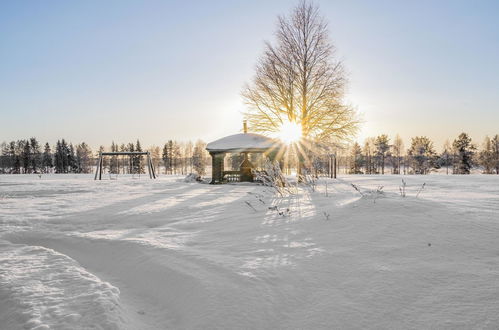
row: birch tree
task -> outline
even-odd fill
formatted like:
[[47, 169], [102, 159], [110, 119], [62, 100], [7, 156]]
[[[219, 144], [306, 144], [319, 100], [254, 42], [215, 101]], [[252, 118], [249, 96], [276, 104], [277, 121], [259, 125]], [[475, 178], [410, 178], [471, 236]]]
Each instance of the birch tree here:
[[393, 145], [391, 145], [392, 153], [392, 164], [393, 174], [401, 174], [401, 160], [404, 147], [404, 144], [402, 138], [397, 134], [395, 137]]
[[249, 109], [245, 115], [252, 131], [264, 133], [278, 132], [285, 123], [295, 123], [301, 127], [302, 138], [313, 141], [342, 140], [349, 138], [357, 131], [359, 122], [355, 110], [344, 102], [344, 97], [347, 79], [342, 62], [335, 59], [335, 49], [329, 38], [327, 24], [320, 15], [317, 7], [303, 0], [292, 12], [289, 17], [279, 17], [275, 35], [276, 39], [274, 43], [266, 42], [264, 52], [259, 60], [253, 80], [243, 88], [242, 96]]

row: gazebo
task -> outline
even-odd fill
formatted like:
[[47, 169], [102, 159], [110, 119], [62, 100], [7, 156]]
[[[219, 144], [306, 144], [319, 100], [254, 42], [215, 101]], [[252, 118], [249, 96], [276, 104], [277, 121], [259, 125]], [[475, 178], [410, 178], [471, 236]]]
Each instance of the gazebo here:
[[[212, 177], [211, 184], [217, 184], [229, 181], [252, 182], [253, 178], [252, 170], [254, 166], [248, 158], [248, 153], [267, 153], [272, 149], [276, 148], [280, 142], [276, 140], [262, 135], [251, 133], [247, 133], [246, 124], [244, 124], [244, 133], [227, 136], [207, 144], [206, 149], [212, 158]], [[239, 171], [224, 171], [224, 159], [226, 153], [243, 153], [244, 159], [240, 165]]]

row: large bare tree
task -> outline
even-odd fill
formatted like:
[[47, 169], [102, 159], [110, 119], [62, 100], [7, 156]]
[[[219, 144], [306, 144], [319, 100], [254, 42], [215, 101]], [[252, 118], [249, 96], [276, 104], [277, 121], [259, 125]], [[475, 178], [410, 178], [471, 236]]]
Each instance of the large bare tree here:
[[264, 133], [278, 132], [284, 123], [289, 122], [300, 125], [303, 139], [308, 141], [343, 140], [351, 136], [357, 131], [359, 122], [355, 110], [344, 102], [344, 97], [347, 78], [341, 61], [335, 59], [335, 49], [329, 39], [327, 24], [320, 15], [317, 7], [303, 0], [292, 12], [289, 17], [279, 17], [275, 43], [266, 42], [265, 50], [258, 62], [253, 81], [244, 87], [242, 95], [249, 108], [245, 115], [252, 131]]

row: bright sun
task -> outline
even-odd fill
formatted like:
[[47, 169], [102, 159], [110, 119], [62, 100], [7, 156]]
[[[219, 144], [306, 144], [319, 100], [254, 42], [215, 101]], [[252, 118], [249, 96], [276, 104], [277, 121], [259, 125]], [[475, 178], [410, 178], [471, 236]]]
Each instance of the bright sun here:
[[287, 144], [291, 144], [299, 141], [302, 137], [302, 129], [301, 125], [295, 122], [291, 122], [287, 121], [282, 124], [278, 133], [279, 140], [280, 139]]

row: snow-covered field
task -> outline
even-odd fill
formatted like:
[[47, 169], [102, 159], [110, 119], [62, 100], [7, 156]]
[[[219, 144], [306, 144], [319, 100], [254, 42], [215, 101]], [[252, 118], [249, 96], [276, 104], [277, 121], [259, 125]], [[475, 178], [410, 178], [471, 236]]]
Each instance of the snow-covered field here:
[[[398, 329], [409, 328], [442, 329], [497, 329], [499, 325], [499, 176], [474, 175], [470, 176], [407, 176], [407, 198], [400, 195], [401, 176], [344, 176], [337, 180], [321, 179], [315, 191], [301, 186], [295, 194], [281, 198], [265, 187], [254, 185], [213, 185], [183, 182], [179, 177], [161, 177], [157, 180], [124, 178], [99, 182], [87, 175], [60, 175], [46, 176], [2, 175], [0, 179], [0, 329], [203, 329], [226, 328], [284, 329], [353, 328]], [[350, 183], [357, 184], [364, 196], [355, 191]], [[416, 197], [424, 182], [426, 187]], [[374, 192], [383, 185], [382, 193]]]

